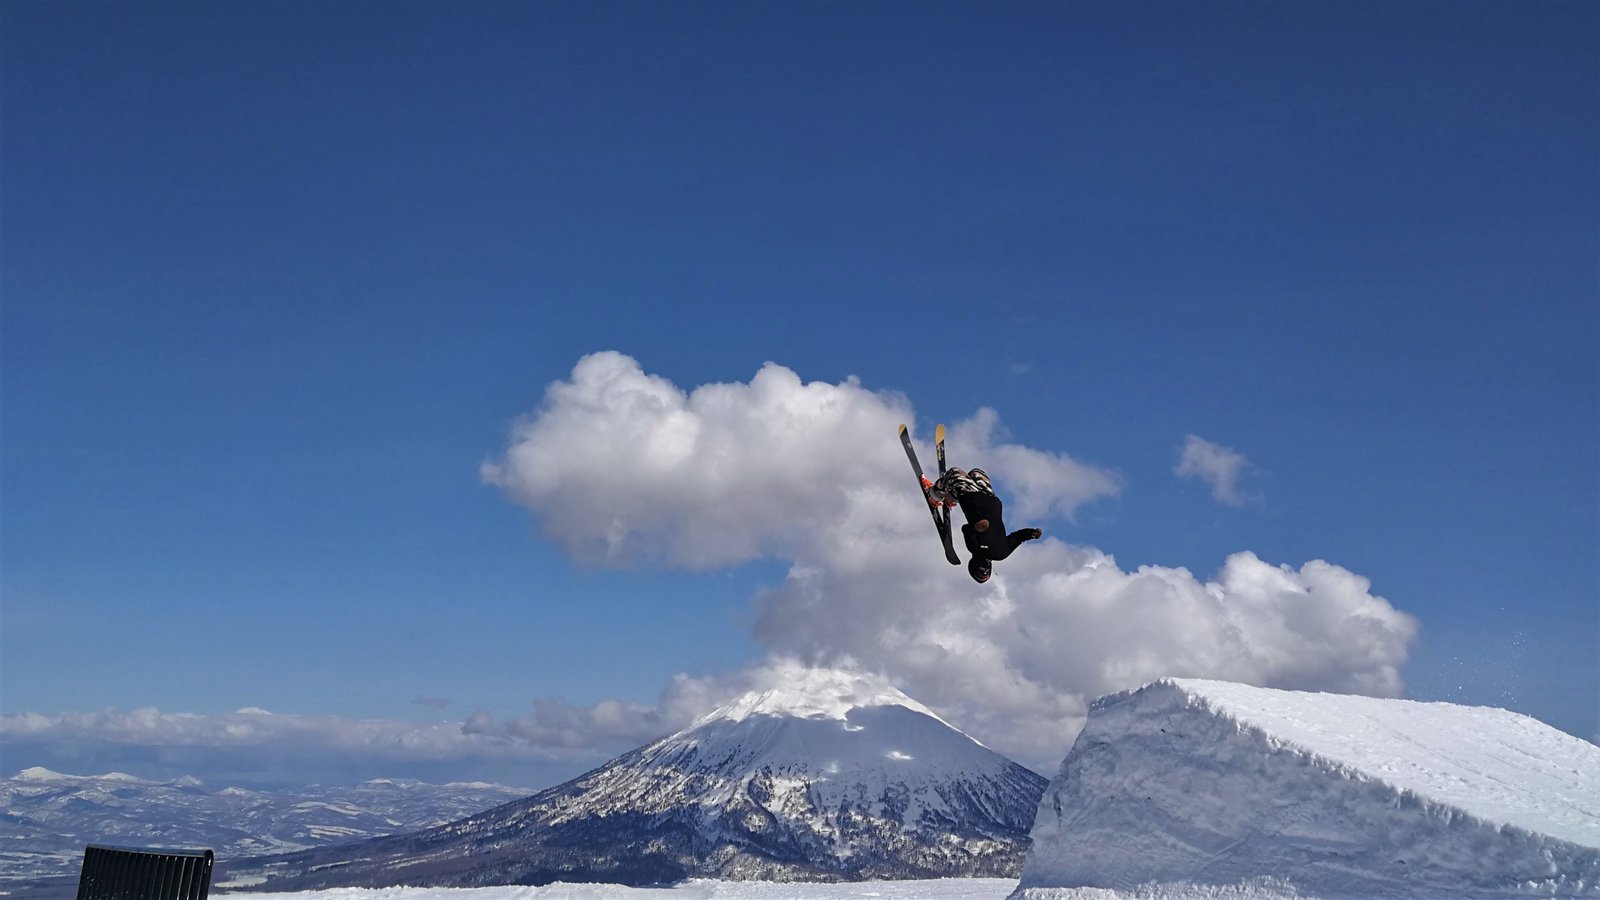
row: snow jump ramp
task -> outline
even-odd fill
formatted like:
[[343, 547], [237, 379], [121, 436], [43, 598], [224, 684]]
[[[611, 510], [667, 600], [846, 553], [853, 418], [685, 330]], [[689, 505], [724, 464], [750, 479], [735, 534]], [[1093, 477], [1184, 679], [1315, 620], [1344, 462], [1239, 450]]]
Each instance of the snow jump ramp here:
[[1280, 896], [1336, 898], [1600, 897], [1600, 748], [1522, 715], [1493, 708], [1263, 689], [1221, 682], [1169, 679], [1095, 701], [1082, 732], [1042, 800], [1015, 900], [1034, 900], [1101, 895], [1094, 887], [1145, 896]]

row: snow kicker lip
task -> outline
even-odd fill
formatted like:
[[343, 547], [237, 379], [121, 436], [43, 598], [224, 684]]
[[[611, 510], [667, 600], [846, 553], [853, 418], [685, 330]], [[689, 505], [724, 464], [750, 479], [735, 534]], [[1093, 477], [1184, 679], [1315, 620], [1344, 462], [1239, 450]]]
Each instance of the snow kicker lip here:
[[1094, 702], [1086, 726], [1044, 797], [1021, 887], [1126, 887], [1150, 883], [1225, 886], [1269, 876], [1286, 879], [1295, 891], [1321, 897], [1413, 896], [1494, 897], [1600, 894], [1600, 820], [1582, 810], [1600, 809], [1600, 748], [1508, 711], [1343, 695], [1277, 691], [1221, 682], [1169, 679]]

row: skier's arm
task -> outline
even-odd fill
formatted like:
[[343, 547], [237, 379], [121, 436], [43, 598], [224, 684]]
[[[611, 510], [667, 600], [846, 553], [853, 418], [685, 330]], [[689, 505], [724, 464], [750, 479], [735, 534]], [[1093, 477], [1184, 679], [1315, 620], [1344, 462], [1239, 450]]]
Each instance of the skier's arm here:
[[979, 556], [983, 555], [980, 551], [973, 526], [969, 523], [961, 526], [963, 540], [969, 554], [973, 556]]

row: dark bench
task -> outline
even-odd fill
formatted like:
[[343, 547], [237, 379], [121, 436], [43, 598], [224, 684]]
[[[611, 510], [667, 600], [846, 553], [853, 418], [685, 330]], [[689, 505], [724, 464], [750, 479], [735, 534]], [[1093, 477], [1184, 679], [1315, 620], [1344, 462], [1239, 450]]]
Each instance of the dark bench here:
[[125, 848], [89, 845], [85, 851], [76, 900], [207, 900], [214, 859], [212, 850], [193, 851]]

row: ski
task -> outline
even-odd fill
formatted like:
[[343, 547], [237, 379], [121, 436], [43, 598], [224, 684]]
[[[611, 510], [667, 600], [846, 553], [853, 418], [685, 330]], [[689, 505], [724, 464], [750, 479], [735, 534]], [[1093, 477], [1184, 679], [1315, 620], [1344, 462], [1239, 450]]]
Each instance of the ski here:
[[922, 485], [924, 474], [912, 444], [907, 426], [902, 424], [899, 429], [900, 438], [916, 477], [921, 491], [928, 506], [945, 551], [946, 558], [953, 565], [960, 565], [960, 559], [954, 548], [947, 517], [941, 505], [938, 509], [934, 507], [931, 492]]
[[[947, 471], [945, 451], [945, 426], [941, 423], [936, 426], [935, 436], [936, 448], [936, 458], [938, 469], [942, 478]], [[941, 534], [948, 537], [950, 533], [949, 508], [941, 505], [942, 530]]]

